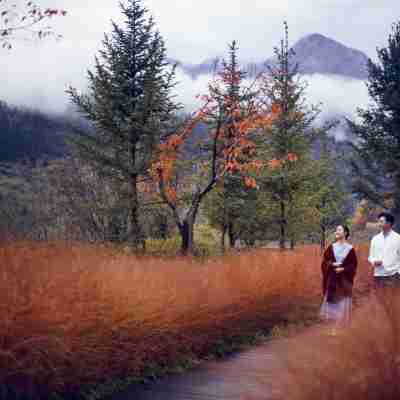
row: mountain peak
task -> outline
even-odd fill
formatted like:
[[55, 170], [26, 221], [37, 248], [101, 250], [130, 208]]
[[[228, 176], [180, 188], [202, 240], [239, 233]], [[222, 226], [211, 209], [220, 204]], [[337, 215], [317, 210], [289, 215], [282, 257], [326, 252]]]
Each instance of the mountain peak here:
[[293, 48], [295, 55], [293, 61], [299, 64], [299, 72], [306, 74], [316, 74], [314, 73], [339, 75], [359, 79], [367, 79], [367, 67], [368, 57], [361, 51], [348, 47], [341, 43], [335, 40], [318, 33], [312, 33], [302, 38], [294, 44]]
[[325, 41], [334, 41], [334, 40], [323, 35], [319, 33], [310, 33], [312, 34], [308, 34], [301, 38], [298, 42], [303, 41], [315, 42], [319, 42], [321, 43]]
[[[368, 57], [361, 51], [348, 47], [341, 43], [333, 39], [318, 33], [312, 33], [303, 37], [295, 43], [292, 47], [295, 54], [291, 62], [298, 63], [300, 74], [323, 74], [335, 75], [364, 80], [368, 77], [367, 68]], [[179, 63], [181, 69], [193, 79], [203, 75], [213, 73], [215, 70], [216, 61], [221, 58], [215, 57], [198, 64], [189, 64]], [[242, 66], [249, 71], [259, 71], [265, 69], [265, 63], [272, 65], [277, 61], [274, 57], [259, 63], [254, 63]]]

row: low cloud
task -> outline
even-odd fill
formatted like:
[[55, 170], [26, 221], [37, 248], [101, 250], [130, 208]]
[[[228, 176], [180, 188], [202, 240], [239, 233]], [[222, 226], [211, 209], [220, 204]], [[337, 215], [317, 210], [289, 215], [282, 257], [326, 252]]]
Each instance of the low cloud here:
[[[47, 112], [65, 113], [70, 106], [69, 98], [65, 92], [69, 85], [75, 86], [80, 90], [84, 90], [87, 84], [86, 77], [86, 70], [72, 63], [68, 74], [64, 70], [57, 70], [56, 62], [68, 62], [60, 59], [51, 65], [47, 64], [36, 68], [34, 63], [31, 67], [20, 63], [19, 79], [18, 83], [12, 80], [7, 80], [2, 84], [1, 93], [1, 98], [14, 105], [20, 105], [37, 109]], [[344, 78], [338, 76], [316, 75], [302, 77], [308, 84], [306, 91], [307, 104], [321, 104], [322, 118], [334, 117], [338, 118], [347, 117], [355, 117], [357, 108], [368, 106], [368, 95], [365, 82], [360, 80]], [[178, 69], [177, 74], [178, 84], [174, 90], [177, 100], [184, 106], [186, 111], [190, 112], [201, 106], [201, 101], [195, 96], [207, 93], [207, 84], [212, 79], [212, 75], [204, 75], [195, 80]], [[343, 137], [343, 129], [339, 128], [334, 133], [339, 140]], [[44, 74], [42, 68], [47, 68], [52, 73]], [[29, 68], [29, 75], [23, 72]]]
[[[330, 2], [321, 0], [301, 1], [284, 0], [277, 4], [260, 0], [243, 1], [239, 0], [230, 1], [226, 0], [200, 2], [192, 0], [144, 0], [146, 4], [154, 15], [161, 32], [166, 41], [169, 57], [188, 63], [196, 63], [215, 55], [225, 53], [227, 43], [234, 39], [239, 39], [239, 55], [242, 60], [259, 61], [271, 56], [273, 46], [278, 44], [283, 33], [282, 21], [286, 19], [289, 23], [291, 43], [308, 33], [318, 32], [365, 51], [373, 57], [377, 46], [384, 45], [396, 10], [400, 11], [400, 3], [393, 0], [384, 0], [378, 8], [373, 0], [337, 0]], [[101, 47], [103, 32], [110, 32], [110, 19], [121, 20], [121, 14], [116, 0], [40, 0], [43, 7], [51, 6], [68, 9], [68, 16], [54, 21], [53, 25], [64, 38], [58, 43], [51, 39], [40, 43], [15, 42], [15, 48], [9, 52], [0, 49], [0, 100], [53, 112], [63, 112], [69, 107], [69, 100], [65, 92], [69, 84], [83, 91], [87, 84], [85, 71], [93, 65], [94, 56]], [[309, 93], [310, 102], [324, 102], [324, 110], [353, 113], [356, 107], [366, 104], [366, 90], [362, 82], [316, 75], [308, 78], [310, 82]], [[204, 92], [210, 77], [204, 76], [194, 81], [179, 71], [178, 76], [180, 83], [177, 88], [179, 99], [190, 109], [198, 104], [194, 95]], [[352, 24], [343, 25], [344, 16], [352, 15]]]
[[[334, 118], [342, 119], [345, 117], [352, 118], [356, 117], [357, 108], [367, 107], [369, 99], [365, 81], [332, 75], [324, 75], [316, 74], [302, 77], [303, 81], [307, 82], [307, 86], [305, 94], [307, 104], [312, 105], [316, 105], [320, 104], [321, 112], [321, 119]], [[200, 100], [196, 99], [196, 95], [206, 93], [208, 83], [212, 77], [211, 75], [202, 75], [198, 79], [193, 80], [181, 71], [178, 71], [178, 79], [179, 83], [176, 88], [177, 98], [186, 108], [189, 112], [200, 106]], [[334, 132], [336, 138], [340, 140], [344, 138], [343, 126], [339, 126]]]

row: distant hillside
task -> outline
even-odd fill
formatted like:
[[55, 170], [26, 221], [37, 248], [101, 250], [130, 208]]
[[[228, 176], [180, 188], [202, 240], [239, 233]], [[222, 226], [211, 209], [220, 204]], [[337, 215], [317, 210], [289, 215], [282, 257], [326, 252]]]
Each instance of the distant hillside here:
[[[293, 49], [295, 54], [292, 60], [300, 65], [300, 72], [303, 74], [333, 74], [356, 79], [365, 80], [367, 77], [367, 65], [368, 59], [367, 55], [360, 51], [346, 46], [345, 45], [323, 35], [315, 33], [304, 37], [294, 44]], [[181, 70], [193, 79], [195, 79], [202, 75], [210, 74], [215, 71], [215, 66], [220, 58], [214, 58], [205, 61], [199, 64], [187, 64], [174, 59], [170, 61], [174, 63], [176, 62]], [[274, 57], [266, 57], [265, 61], [244, 65], [243, 68], [252, 74], [261, 70], [265, 69], [266, 65], [274, 65], [275, 61]], [[261, 54], [258, 58], [262, 58]]]
[[66, 133], [69, 132], [68, 122], [63, 118], [24, 108], [12, 107], [3, 102], [0, 102], [0, 163], [8, 162], [25, 161], [33, 162], [40, 159], [47, 159], [56, 158], [65, 155], [66, 149], [64, 137]]

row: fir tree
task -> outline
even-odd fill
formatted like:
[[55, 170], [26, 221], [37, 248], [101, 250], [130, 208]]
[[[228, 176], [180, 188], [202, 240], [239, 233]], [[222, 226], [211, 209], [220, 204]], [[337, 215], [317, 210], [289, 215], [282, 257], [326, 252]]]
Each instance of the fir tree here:
[[400, 219], [400, 22], [393, 25], [391, 34], [389, 35], [387, 47], [377, 49], [378, 62], [369, 61], [368, 66], [369, 76], [367, 84], [369, 96], [372, 101], [368, 108], [358, 110], [358, 116], [362, 122], [348, 121], [351, 131], [356, 138], [355, 148], [356, 154], [353, 160], [353, 165], [355, 169], [354, 190], [364, 197], [374, 202], [384, 206], [384, 200], [383, 191], [392, 191], [394, 202], [393, 213]]
[[339, 224], [344, 224], [346, 217], [346, 194], [344, 188], [344, 184], [337, 171], [337, 159], [332, 155], [328, 145], [328, 138], [325, 130], [322, 134], [321, 142], [320, 157], [318, 161], [318, 167], [316, 176], [313, 183], [315, 189], [314, 202], [317, 211], [319, 230], [319, 237], [321, 252], [325, 251], [328, 230]]
[[171, 89], [174, 84], [174, 69], [168, 67], [164, 42], [155, 25], [154, 21], [140, 0], [127, 0], [119, 5], [125, 18], [124, 23], [120, 26], [113, 22], [111, 34], [105, 36], [102, 49], [96, 60], [94, 71], [89, 71], [89, 94], [80, 94], [71, 87], [69, 91], [72, 101], [78, 109], [93, 125], [96, 131], [95, 135], [82, 135], [73, 142], [80, 157], [96, 166], [101, 173], [119, 181], [126, 196], [126, 206], [129, 210], [125, 240], [135, 247], [145, 243], [139, 221], [139, 200], [138, 187], [141, 177], [145, 176], [161, 139], [162, 132], [166, 132], [171, 115], [177, 109], [171, 98]]
[[305, 105], [305, 85], [298, 77], [298, 66], [291, 63], [291, 58], [294, 53], [289, 47], [288, 34], [288, 28], [285, 23], [285, 36], [281, 43], [280, 48], [275, 48], [277, 65], [269, 68], [269, 74], [265, 82], [264, 90], [266, 98], [273, 104], [281, 110], [278, 116], [267, 130], [264, 140], [264, 159], [268, 162], [270, 167], [263, 180], [264, 189], [269, 191], [273, 200], [279, 204], [279, 213], [278, 220], [280, 233], [279, 238], [280, 247], [285, 249], [287, 240], [290, 240], [293, 248], [297, 233], [296, 225], [304, 226], [303, 221], [306, 212], [309, 208], [309, 202], [307, 196], [313, 194], [312, 180], [315, 176], [316, 167], [311, 157], [313, 142], [318, 135], [318, 131], [313, 128], [313, 124], [320, 111], [315, 105], [310, 108]]

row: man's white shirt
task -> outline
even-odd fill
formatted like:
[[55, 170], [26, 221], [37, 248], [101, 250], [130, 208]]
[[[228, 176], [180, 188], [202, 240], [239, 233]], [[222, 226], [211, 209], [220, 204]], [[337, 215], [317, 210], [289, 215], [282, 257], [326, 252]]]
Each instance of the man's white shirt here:
[[370, 248], [370, 252], [368, 260], [372, 264], [376, 261], [382, 261], [383, 265], [379, 267], [375, 267], [374, 276], [379, 277], [392, 276], [397, 273], [400, 273], [400, 235], [393, 230], [384, 236], [383, 232], [373, 237]]

